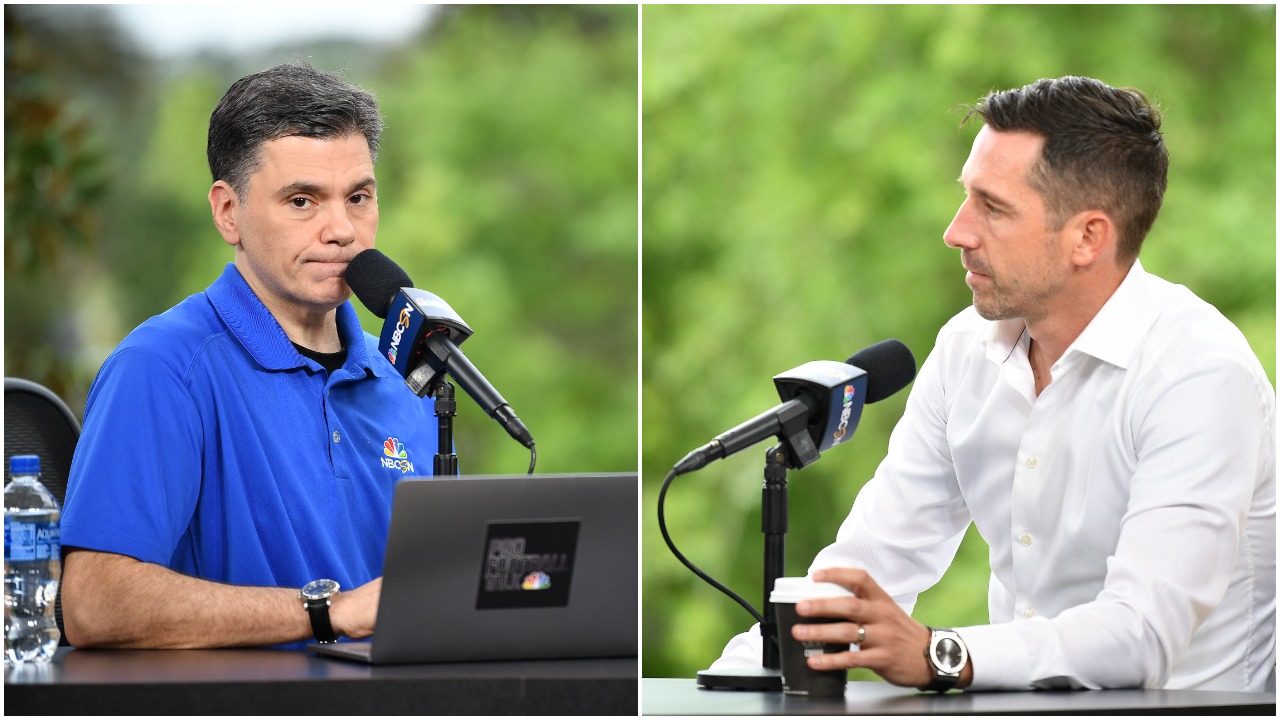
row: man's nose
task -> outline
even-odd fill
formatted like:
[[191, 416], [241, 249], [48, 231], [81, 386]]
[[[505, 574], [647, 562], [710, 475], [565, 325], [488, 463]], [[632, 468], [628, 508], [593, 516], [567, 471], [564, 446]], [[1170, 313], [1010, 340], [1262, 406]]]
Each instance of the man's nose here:
[[949, 226], [944, 232], [943, 239], [945, 244], [950, 247], [960, 249], [971, 249], [977, 246], [977, 236], [973, 229], [971, 217], [971, 201], [967, 198], [958, 209]]
[[356, 236], [355, 227], [348, 214], [346, 203], [331, 204], [324, 216], [324, 224], [321, 237], [322, 242], [329, 243], [334, 243], [344, 246], [354, 242]]

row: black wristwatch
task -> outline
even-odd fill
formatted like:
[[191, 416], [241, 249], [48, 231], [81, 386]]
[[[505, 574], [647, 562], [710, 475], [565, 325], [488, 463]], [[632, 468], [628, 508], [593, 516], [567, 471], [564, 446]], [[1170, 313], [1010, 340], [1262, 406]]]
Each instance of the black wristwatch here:
[[308, 612], [311, 624], [316, 641], [323, 644], [337, 643], [338, 636], [334, 631], [330, 621], [329, 610], [333, 596], [337, 594], [341, 587], [336, 581], [328, 579], [319, 579], [311, 582], [304, 586], [299, 593], [304, 609]]
[[959, 635], [952, 630], [929, 628], [931, 635], [929, 644], [925, 654], [934, 675], [933, 680], [920, 689], [927, 691], [945, 692], [954, 688], [958, 683], [960, 675], [968, 660], [967, 648]]

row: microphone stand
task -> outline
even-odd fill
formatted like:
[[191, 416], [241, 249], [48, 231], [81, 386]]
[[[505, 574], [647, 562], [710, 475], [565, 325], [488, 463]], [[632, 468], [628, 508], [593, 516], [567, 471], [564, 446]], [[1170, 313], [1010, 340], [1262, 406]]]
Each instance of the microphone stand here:
[[459, 475], [457, 455], [453, 451], [453, 419], [456, 415], [456, 404], [453, 384], [445, 379], [445, 370], [433, 371], [428, 363], [422, 362], [405, 379], [406, 385], [419, 397], [430, 395], [434, 398], [438, 429], [438, 445], [433, 464], [434, 476], [455, 476]]
[[781, 667], [776, 610], [770, 598], [774, 583], [780, 577], [785, 577], [785, 538], [788, 528], [788, 499], [787, 492], [788, 446], [785, 442], [767, 450], [763, 475], [761, 531], [764, 535], [763, 612], [764, 621], [758, 626], [762, 637], [762, 662], [760, 667], [729, 668], [722, 670], [705, 669], [697, 674], [697, 684], [705, 688], [780, 692], [782, 688]]
[[437, 477], [458, 475], [458, 457], [453, 451], [453, 419], [456, 415], [456, 405], [453, 383], [441, 379], [434, 393], [435, 403], [435, 413], [438, 425], [438, 451], [434, 457], [433, 474]]
[[785, 576], [785, 536], [788, 530], [787, 468], [785, 448], [781, 444], [769, 450], [766, 456], [762, 494], [762, 531], [765, 536], [764, 552], [763, 603], [765, 621], [761, 626], [761, 632], [764, 637], [762, 665], [767, 670], [780, 670], [780, 651], [776, 610], [770, 599], [773, 587], [777, 579]]

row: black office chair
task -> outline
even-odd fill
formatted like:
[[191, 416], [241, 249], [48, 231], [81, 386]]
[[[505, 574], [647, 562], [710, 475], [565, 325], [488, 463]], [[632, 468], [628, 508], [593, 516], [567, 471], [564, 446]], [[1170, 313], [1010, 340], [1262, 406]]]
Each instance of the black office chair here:
[[[66, 404], [55, 394], [39, 384], [24, 379], [5, 377], [4, 382], [4, 470], [7, 483], [8, 459], [14, 455], [39, 455], [41, 464], [41, 481], [55, 497], [60, 505], [64, 504], [67, 484], [74, 450], [81, 432], [81, 425]], [[62, 596], [60, 591], [55, 604], [55, 617], [62, 636], [60, 645], [67, 645], [63, 623], [61, 603]]]

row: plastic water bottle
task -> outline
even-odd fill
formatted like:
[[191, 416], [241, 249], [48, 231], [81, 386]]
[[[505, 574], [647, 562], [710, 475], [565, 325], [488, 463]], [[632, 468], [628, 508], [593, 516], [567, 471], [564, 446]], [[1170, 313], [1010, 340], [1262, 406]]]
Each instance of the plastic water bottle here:
[[61, 574], [60, 551], [60, 509], [55, 497], [39, 482], [40, 464], [38, 455], [11, 456], [9, 463], [10, 481], [4, 487], [5, 515], [4, 577], [5, 593], [5, 664], [46, 663], [52, 660], [61, 636], [55, 618], [55, 601]]

